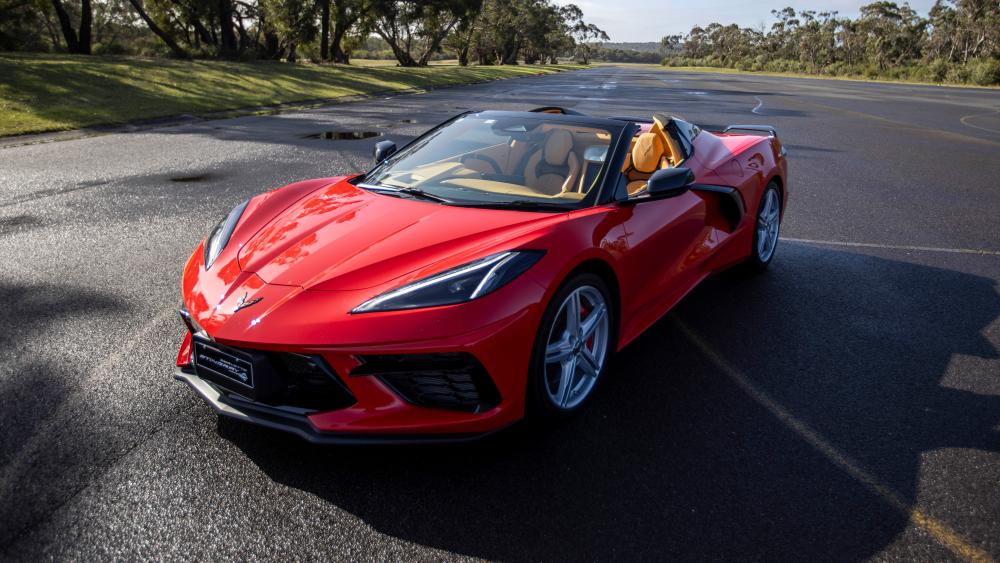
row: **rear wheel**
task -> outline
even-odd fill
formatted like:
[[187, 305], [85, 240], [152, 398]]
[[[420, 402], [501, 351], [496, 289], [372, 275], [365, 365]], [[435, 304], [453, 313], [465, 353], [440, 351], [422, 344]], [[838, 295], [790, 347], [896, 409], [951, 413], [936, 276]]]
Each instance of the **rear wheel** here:
[[544, 313], [536, 338], [529, 378], [528, 398], [531, 414], [547, 418], [558, 418], [579, 410], [588, 400], [604, 372], [615, 342], [612, 302], [606, 284], [599, 276], [587, 273], [572, 277], [555, 295]]
[[753, 270], [762, 271], [768, 267], [774, 256], [780, 233], [781, 209], [781, 199], [777, 184], [772, 181], [764, 190], [758, 210], [755, 226], [753, 244], [749, 261], [749, 265]]

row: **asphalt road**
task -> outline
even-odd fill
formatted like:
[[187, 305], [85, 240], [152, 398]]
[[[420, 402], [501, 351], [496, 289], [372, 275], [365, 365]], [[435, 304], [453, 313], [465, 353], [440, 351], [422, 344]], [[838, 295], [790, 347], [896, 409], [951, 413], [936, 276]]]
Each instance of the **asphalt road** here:
[[[140, 132], [0, 149], [0, 559], [273, 559], [746, 560], [910, 560], [1000, 558], [1000, 91], [681, 72], [633, 67], [603, 68], [379, 99], [278, 115], [203, 122]], [[551, 431], [516, 429], [482, 443], [458, 447], [336, 448], [312, 446], [284, 434], [219, 419], [170, 373], [182, 329], [176, 314], [183, 261], [221, 215], [250, 195], [291, 181], [367, 168], [374, 140], [332, 141], [305, 136], [331, 130], [372, 130], [400, 142], [465, 108], [520, 109], [555, 103], [602, 116], [670, 111], [711, 129], [733, 123], [775, 124], [791, 155], [790, 202], [775, 263], [767, 275], [751, 278], [727, 273], [710, 280], [616, 358], [590, 409]]]

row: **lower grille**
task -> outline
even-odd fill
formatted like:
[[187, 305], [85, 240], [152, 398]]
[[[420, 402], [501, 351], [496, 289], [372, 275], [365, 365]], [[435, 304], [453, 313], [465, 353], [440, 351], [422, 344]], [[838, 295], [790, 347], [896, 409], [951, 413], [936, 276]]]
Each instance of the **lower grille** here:
[[482, 364], [473, 355], [466, 353], [441, 353], [437, 354], [367, 355], [357, 357], [363, 363], [351, 372], [351, 376], [371, 375], [377, 377], [407, 402], [422, 406], [476, 412], [482, 412], [494, 407], [501, 401], [499, 393]]
[[313, 410], [332, 410], [346, 407], [355, 403], [356, 399], [327, 365], [321, 357], [289, 353], [268, 353], [267, 356], [283, 384], [277, 392], [270, 396], [263, 397], [257, 400], [266, 404], [292, 406]]
[[216, 342], [198, 341], [229, 356], [245, 366], [250, 365], [252, 377], [241, 383], [221, 372], [218, 364], [212, 365], [209, 358], [203, 358], [196, 352], [192, 358], [196, 373], [201, 377], [210, 381], [229, 394], [235, 394], [261, 404], [277, 407], [290, 407], [311, 411], [323, 411], [339, 409], [355, 404], [356, 398], [320, 356], [255, 350], [225, 346]]

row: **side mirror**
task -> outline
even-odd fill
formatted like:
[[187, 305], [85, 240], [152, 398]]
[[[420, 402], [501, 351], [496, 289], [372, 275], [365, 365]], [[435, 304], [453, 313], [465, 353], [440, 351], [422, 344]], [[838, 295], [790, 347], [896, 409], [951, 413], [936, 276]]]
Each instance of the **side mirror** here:
[[397, 146], [395, 142], [387, 140], [381, 141], [375, 144], [374, 151], [374, 159], [376, 165], [380, 163], [389, 157], [397, 151]]
[[687, 191], [690, 185], [694, 183], [695, 177], [689, 168], [681, 167], [657, 170], [649, 179], [647, 185], [647, 193], [650, 198], [660, 198], [677, 196], [682, 194]]

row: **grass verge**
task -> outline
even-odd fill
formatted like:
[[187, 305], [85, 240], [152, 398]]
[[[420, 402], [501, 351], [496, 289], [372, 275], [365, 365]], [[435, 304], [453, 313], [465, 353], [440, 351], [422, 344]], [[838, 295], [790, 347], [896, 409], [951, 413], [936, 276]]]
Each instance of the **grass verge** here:
[[308, 64], [223, 62], [58, 55], [5, 54], [0, 57], [0, 137], [22, 134], [64, 130], [189, 114], [196, 115], [234, 109], [462, 84], [572, 70], [583, 67], [573, 65], [478, 66], [464, 67], [439, 65], [422, 68], [403, 68], [387, 66], [324, 66]]

